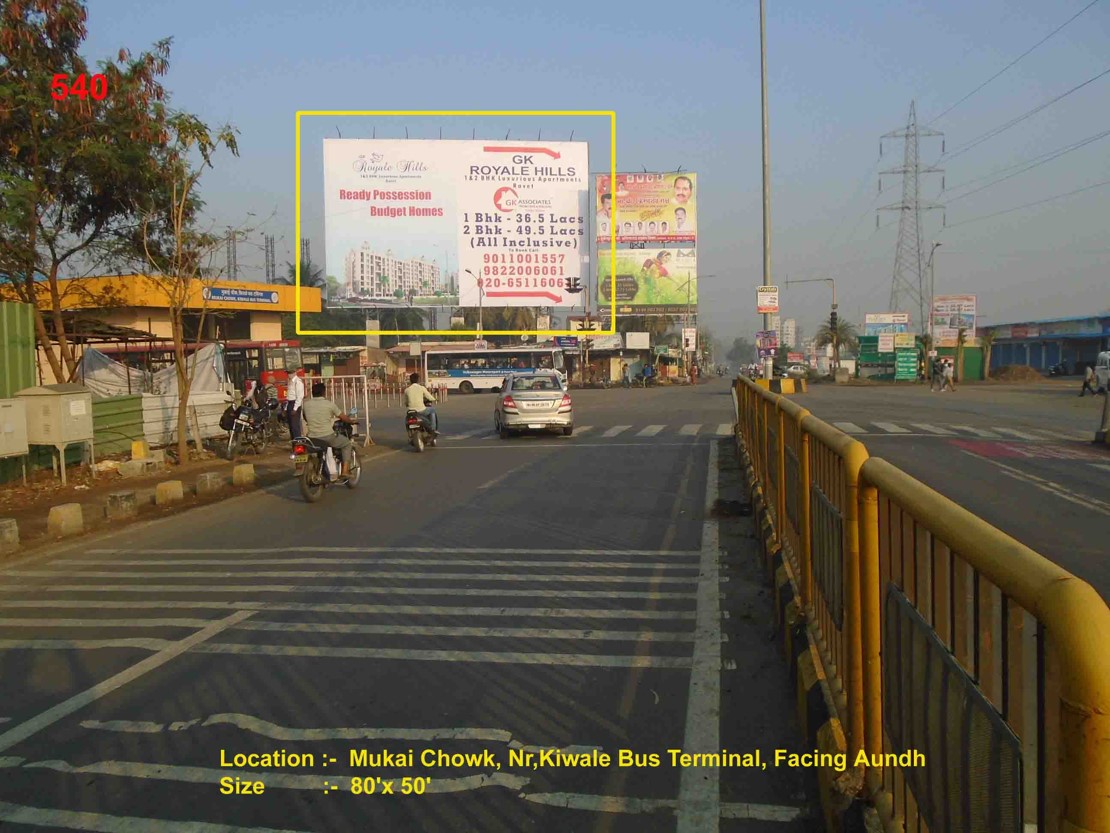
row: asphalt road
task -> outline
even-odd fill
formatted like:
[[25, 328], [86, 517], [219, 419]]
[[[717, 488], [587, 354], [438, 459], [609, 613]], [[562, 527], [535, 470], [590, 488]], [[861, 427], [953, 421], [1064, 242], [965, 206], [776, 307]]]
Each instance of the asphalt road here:
[[[9, 565], [0, 578], [0, 821], [2, 829], [134, 831], [536, 831], [813, 831], [814, 771], [774, 765], [774, 749], [802, 752], [785, 665], [771, 637], [769, 594], [754, 552], [751, 520], [709, 511], [718, 501], [740, 498], [739, 473], [730, 445], [731, 398], [725, 381], [695, 388], [576, 392], [576, 436], [497, 439], [492, 433], [492, 396], [453, 397], [441, 410], [442, 443], [420, 455], [404, 446], [399, 411], [372, 411], [375, 440], [386, 450], [366, 466], [359, 489], [331, 489], [317, 505], [302, 503], [293, 483], [35, 555]], [[672, 767], [668, 751], [759, 753], [768, 766]], [[263, 794], [237, 794], [237, 783], [263, 782]], [[617, 766], [620, 749], [642, 756], [634, 765]], [[603, 753], [615, 758], [611, 766], [582, 766]], [[236, 761], [235, 755], [269, 754], [273, 759]]]
[[933, 393], [924, 386], [849, 386], [815, 385], [796, 400], [818, 417], [855, 436], [866, 445], [870, 454], [887, 460], [1090, 583], [1110, 600], [1110, 449], [1090, 442], [1100, 422], [1104, 397], [1078, 396], [1080, 382], [1050, 380], [1026, 385], [960, 385], [955, 392]]

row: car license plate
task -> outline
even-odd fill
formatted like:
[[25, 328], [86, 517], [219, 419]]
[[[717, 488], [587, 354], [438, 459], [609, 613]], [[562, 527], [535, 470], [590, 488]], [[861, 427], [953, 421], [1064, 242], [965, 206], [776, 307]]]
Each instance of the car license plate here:
[[302, 464], [308, 461], [308, 454], [298, 454], [293, 457], [295, 464]]
[[541, 424], [529, 424], [528, 427], [530, 429], [535, 430], [544, 428], [545, 426]]

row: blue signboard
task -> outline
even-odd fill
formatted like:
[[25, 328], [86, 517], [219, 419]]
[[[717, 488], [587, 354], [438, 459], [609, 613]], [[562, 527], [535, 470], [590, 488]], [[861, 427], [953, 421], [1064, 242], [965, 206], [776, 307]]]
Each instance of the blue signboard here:
[[218, 287], [205, 287], [202, 291], [202, 297], [207, 301], [237, 303], [252, 303], [275, 304], [279, 303], [280, 295], [277, 290], [254, 290], [238, 288]]
[[557, 347], [564, 348], [578, 347], [578, 336], [555, 336], [554, 340]]

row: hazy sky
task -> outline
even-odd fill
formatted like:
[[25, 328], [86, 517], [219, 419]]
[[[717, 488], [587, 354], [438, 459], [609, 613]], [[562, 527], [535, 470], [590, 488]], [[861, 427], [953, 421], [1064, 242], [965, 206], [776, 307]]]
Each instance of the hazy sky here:
[[[280, 264], [294, 255], [294, 111], [303, 109], [615, 109], [618, 116], [618, 168], [625, 170], [691, 170], [699, 173], [699, 265], [703, 321], [724, 341], [756, 330], [755, 287], [762, 281], [762, 250], [758, 3], [753, 0], [706, 0], [682, 4], [562, 1], [558, 4], [416, 0], [389, 5], [363, 2], [91, 0], [86, 56], [99, 59], [125, 45], [136, 53], [161, 37], [174, 36], [168, 87], [173, 105], [240, 128], [241, 158], [222, 157], [202, 185], [211, 218], [219, 225], [266, 222], [238, 254], [243, 278], [263, 279], [262, 233], [277, 234]], [[768, 0], [768, 37], [774, 282], [782, 287], [783, 317], [796, 317], [808, 334], [829, 308], [827, 284], [783, 286], [787, 279], [835, 277], [842, 316], [859, 321], [862, 313], [887, 311], [897, 229], [897, 214], [884, 212], [876, 232], [875, 208], [901, 200], [900, 179], [888, 175], [877, 194], [878, 171], [901, 165], [901, 143], [886, 141], [879, 159], [879, 136], [904, 126], [912, 98], [921, 122], [945, 133], [948, 155], [942, 158], [939, 138], [922, 140], [921, 160], [945, 168], [946, 193], [937, 174], [922, 178], [922, 198], [948, 203], [944, 230], [940, 210], [928, 213], [923, 237], [943, 242], [936, 259], [936, 292], [977, 293], [981, 323], [1097, 313], [1110, 307], [1110, 185], [1000, 216], [980, 217], [1110, 180], [1110, 136], [965, 198], [954, 199], [992, 181], [992, 174], [1110, 130], [1110, 74], [961, 154], [961, 147], [1110, 68], [1110, 0], [1103, 0], [949, 114], [937, 116], [1086, 6], [1090, 0], [942, 0], [878, 3], [856, 0]], [[592, 170], [607, 166], [609, 147], [606, 125], [590, 119], [534, 120], [504, 118], [473, 122], [447, 119], [407, 120], [412, 138], [454, 138], [520, 136], [590, 140]], [[323, 257], [319, 139], [327, 135], [370, 136], [370, 123], [322, 121], [305, 130], [304, 229], [316, 261]], [[404, 138], [405, 121], [374, 120], [378, 138]]]

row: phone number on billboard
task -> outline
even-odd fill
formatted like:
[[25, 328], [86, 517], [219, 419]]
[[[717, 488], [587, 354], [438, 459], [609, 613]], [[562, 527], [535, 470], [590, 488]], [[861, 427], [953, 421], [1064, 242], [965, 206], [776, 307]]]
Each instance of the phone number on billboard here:
[[484, 266], [483, 274], [489, 276], [561, 276], [565, 274], [562, 266], [523, 266], [510, 265], [506, 266]]
[[562, 264], [567, 256], [563, 254], [544, 254], [536, 253], [492, 254], [486, 253], [483, 258], [484, 263], [555, 263]]
[[510, 278], [504, 279], [491, 277], [479, 278], [479, 285], [485, 289], [516, 288], [522, 289], [529, 288], [546, 288], [557, 289], [565, 286], [565, 278]]

